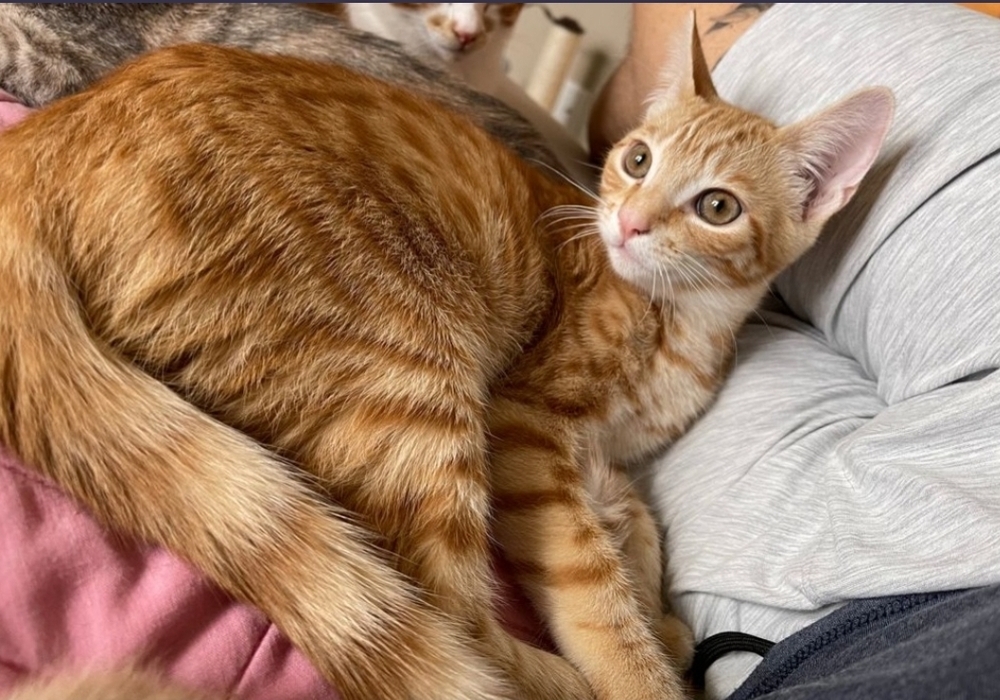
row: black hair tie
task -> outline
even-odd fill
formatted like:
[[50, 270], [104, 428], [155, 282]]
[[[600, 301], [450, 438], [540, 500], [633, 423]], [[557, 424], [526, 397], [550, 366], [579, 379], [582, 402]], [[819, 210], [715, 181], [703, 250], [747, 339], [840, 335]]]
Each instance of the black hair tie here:
[[763, 657], [768, 653], [775, 643], [753, 635], [739, 632], [724, 632], [707, 637], [696, 646], [690, 674], [693, 683], [698, 687], [704, 687], [706, 673], [709, 667], [721, 657], [733, 652], [751, 652]]

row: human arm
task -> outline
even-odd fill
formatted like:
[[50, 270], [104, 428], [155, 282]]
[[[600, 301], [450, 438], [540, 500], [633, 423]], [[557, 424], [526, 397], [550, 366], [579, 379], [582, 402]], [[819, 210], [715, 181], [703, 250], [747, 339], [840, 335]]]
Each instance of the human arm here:
[[636, 3], [633, 7], [629, 48], [624, 58], [605, 85], [592, 110], [589, 125], [589, 136], [591, 159], [599, 162], [608, 148], [639, 121], [648, 96], [658, 84], [660, 67], [664, 64], [670, 32], [694, 9], [697, 15], [700, 38], [709, 65], [713, 66], [738, 37], [744, 33], [759, 15], [771, 5], [767, 3], [710, 3], [702, 4]]

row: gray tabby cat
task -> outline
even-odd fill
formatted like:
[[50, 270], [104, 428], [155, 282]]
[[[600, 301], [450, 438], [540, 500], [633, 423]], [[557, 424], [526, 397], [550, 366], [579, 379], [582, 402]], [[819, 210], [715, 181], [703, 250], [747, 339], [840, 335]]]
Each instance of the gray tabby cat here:
[[291, 4], [248, 4], [86, 3], [24, 4], [0, 3], [0, 90], [27, 107], [40, 107], [85, 88], [117, 66], [145, 52], [173, 45], [195, 42], [242, 48], [261, 53], [293, 56], [324, 62], [333, 62], [392, 83], [402, 85], [468, 117], [527, 160], [563, 170], [532, 126], [520, 115], [495, 98], [476, 92], [456, 79], [411, 57], [395, 43], [348, 27], [337, 18]]

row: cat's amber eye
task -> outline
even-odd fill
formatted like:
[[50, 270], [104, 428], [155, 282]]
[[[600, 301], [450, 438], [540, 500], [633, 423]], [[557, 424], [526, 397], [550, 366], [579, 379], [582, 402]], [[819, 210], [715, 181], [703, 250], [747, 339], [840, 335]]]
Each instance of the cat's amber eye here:
[[652, 156], [649, 148], [644, 142], [637, 142], [628, 148], [625, 153], [622, 164], [623, 168], [628, 175], [636, 179], [641, 179], [647, 174], [651, 166]]
[[730, 193], [723, 190], [710, 190], [703, 193], [696, 199], [695, 208], [699, 217], [709, 224], [719, 226], [731, 223], [742, 214], [742, 206], [737, 198]]

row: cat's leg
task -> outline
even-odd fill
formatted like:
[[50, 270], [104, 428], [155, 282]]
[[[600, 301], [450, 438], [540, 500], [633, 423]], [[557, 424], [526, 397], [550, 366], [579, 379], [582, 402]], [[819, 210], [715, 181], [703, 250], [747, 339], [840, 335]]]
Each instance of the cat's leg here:
[[[459, 371], [437, 374], [434, 401], [423, 397], [429, 382], [417, 376], [394, 375], [392, 384], [369, 392], [371, 398], [359, 397], [329, 421], [304, 464], [347, 505], [361, 514], [385, 539], [386, 547], [399, 555], [398, 567], [431, 593], [431, 601], [456, 620], [467, 624], [467, 632], [479, 641], [483, 653], [496, 660], [515, 687], [513, 695], [520, 700], [590, 700], [594, 697], [584, 677], [565, 659], [519, 641], [504, 630], [495, 615], [495, 579], [491, 543], [491, 500], [486, 466], [487, 446], [482, 403], [477, 386], [460, 387]], [[421, 387], [420, 396], [413, 395], [413, 387]], [[376, 377], [367, 385], [376, 386]]]
[[591, 501], [580, 462], [582, 443], [574, 421], [551, 414], [543, 405], [497, 399], [489, 425], [492, 441], [491, 473], [495, 496], [497, 537], [525, 589], [548, 624], [561, 650], [587, 677], [599, 700], [678, 700], [684, 697], [681, 679], [652, 630], [652, 623], [634, 587], [630, 572]]
[[602, 523], [609, 533], [616, 548], [621, 552], [639, 603], [651, 622], [653, 630], [677, 668], [682, 671], [688, 668], [693, 657], [694, 646], [693, 635], [689, 627], [665, 608], [662, 588], [664, 569], [662, 559], [662, 544], [658, 526], [648, 506], [640, 496], [626, 470], [612, 464], [594, 450], [587, 455], [584, 465], [586, 486]]
[[385, 560], [352, 515], [327, 506], [277, 459], [245, 436], [209, 418], [163, 386], [124, 361], [90, 336], [69, 284], [45, 255], [29, 247], [32, 239], [8, 224], [0, 251], [0, 407], [0, 442], [85, 504], [108, 528], [165, 546], [189, 561], [230, 594], [263, 610], [314, 663], [345, 700], [467, 700], [471, 698], [510, 699], [510, 694], [494, 666], [472, 650], [470, 638], [423, 598], [423, 594]]

